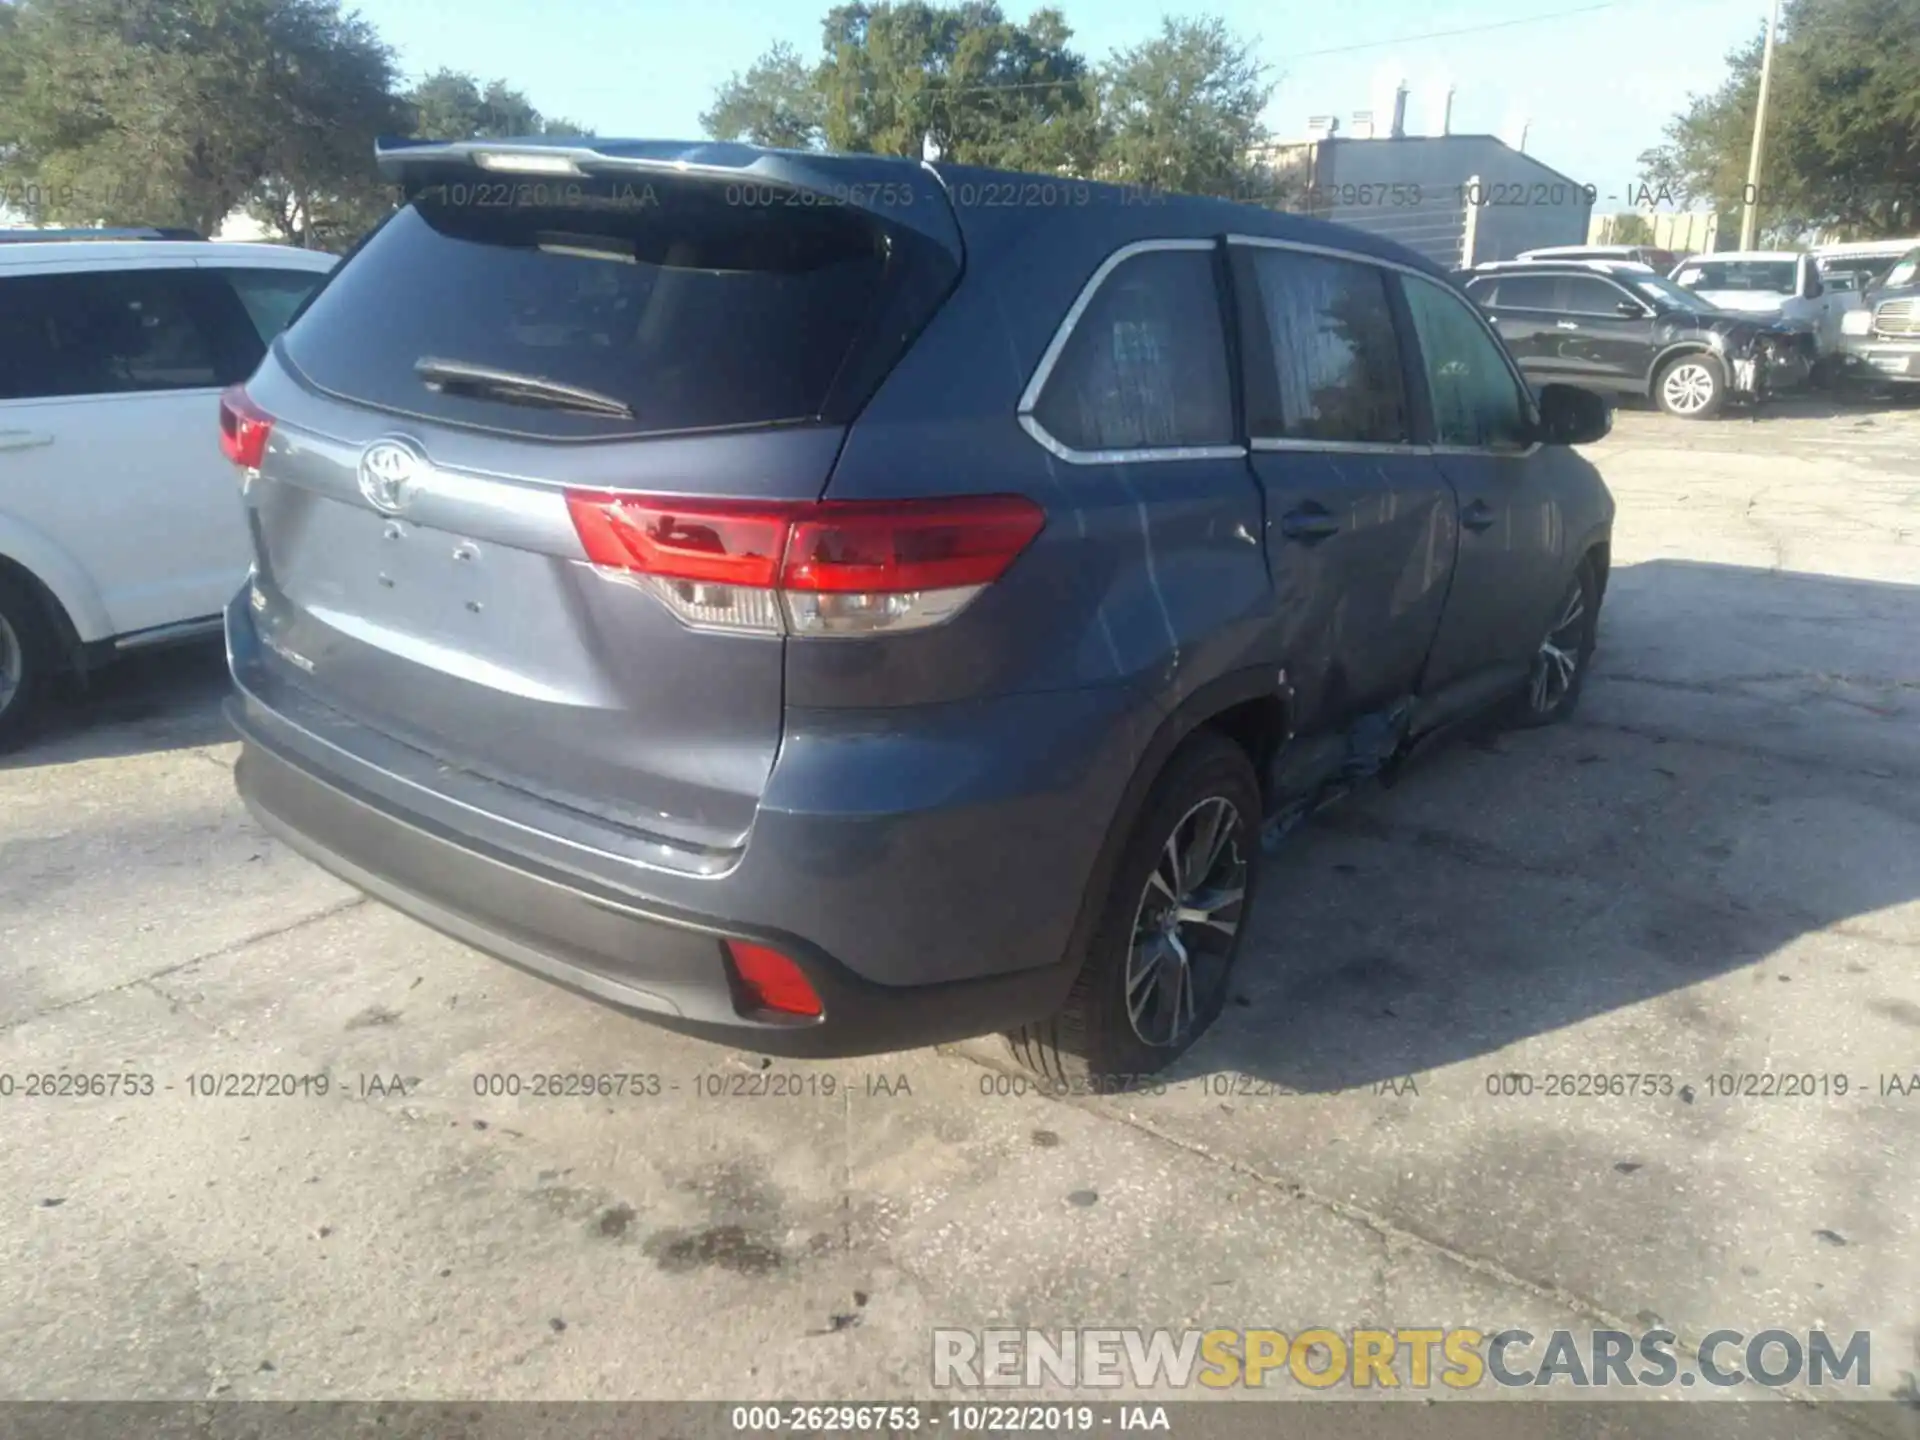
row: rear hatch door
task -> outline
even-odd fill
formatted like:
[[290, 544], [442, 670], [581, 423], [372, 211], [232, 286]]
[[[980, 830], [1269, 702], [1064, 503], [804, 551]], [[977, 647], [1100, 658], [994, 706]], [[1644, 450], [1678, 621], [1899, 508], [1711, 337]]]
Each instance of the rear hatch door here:
[[[710, 854], [742, 844], [780, 740], [784, 638], [765, 596], [649, 580], [589, 564], [577, 521], [581, 496], [634, 491], [668, 498], [654, 519], [673, 532], [672, 500], [811, 501], [823, 492], [852, 417], [951, 288], [960, 265], [950, 209], [930, 175], [900, 163], [796, 161], [740, 148], [414, 147], [387, 161], [410, 201], [339, 268], [278, 344], [247, 393], [273, 427], [246, 491], [257, 561], [252, 614], [278, 680], [418, 752], [426, 771], [455, 766], [564, 809]], [[753, 529], [709, 522], [670, 538], [683, 547], [753, 545]]]

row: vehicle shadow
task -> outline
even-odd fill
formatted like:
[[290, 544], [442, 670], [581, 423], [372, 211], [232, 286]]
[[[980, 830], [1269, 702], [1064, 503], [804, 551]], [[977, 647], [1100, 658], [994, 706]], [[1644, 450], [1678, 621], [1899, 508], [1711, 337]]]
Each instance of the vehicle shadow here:
[[[1168, 1078], [1232, 1071], [1302, 1093], [1382, 1084], [1477, 1056], [1768, 961], [1797, 938], [1836, 926], [1899, 943], [1891, 910], [1920, 899], [1920, 663], [1908, 637], [1920, 633], [1920, 587], [1658, 559], [1616, 569], [1582, 708], [1570, 723], [1541, 730], [1483, 734], [1410, 769], [1393, 789], [1362, 792], [1284, 840], [1267, 865], [1225, 1014]], [[1802, 972], [1780, 1004], [1846, 977]], [[1797, 950], [1793, 968], [1840, 949]]]
[[229, 687], [223, 644], [216, 638], [130, 656], [95, 673], [84, 686], [70, 686], [55, 699], [36, 734], [20, 749], [0, 756], [0, 772], [223, 743], [235, 738], [220, 709]]

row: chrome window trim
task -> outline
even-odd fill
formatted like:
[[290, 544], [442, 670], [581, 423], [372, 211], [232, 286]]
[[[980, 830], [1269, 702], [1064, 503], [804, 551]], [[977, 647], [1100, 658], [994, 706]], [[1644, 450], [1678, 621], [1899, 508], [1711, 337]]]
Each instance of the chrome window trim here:
[[1162, 238], [1131, 242], [1113, 251], [1094, 271], [1061, 321], [1021, 395], [1016, 410], [1017, 419], [1030, 438], [1064, 462], [1077, 465], [1096, 465], [1214, 459], [1244, 459], [1248, 450], [1240, 444], [1099, 450], [1093, 451], [1075, 449], [1052, 435], [1032, 413], [1077, 325], [1108, 277], [1120, 266], [1138, 255], [1160, 251], [1215, 251], [1215, 240], [1195, 238]]
[[1448, 445], [1436, 445], [1429, 448], [1427, 453], [1435, 455], [1465, 455], [1509, 459], [1524, 459], [1544, 448], [1543, 442], [1535, 441], [1523, 449], [1504, 449], [1492, 447], [1472, 447]]
[[1432, 454], [1435, 447], [1412, 442], [1399, 443], [1339, 441], [1285, 437], [1253, 437], [1250, 441], [1250, 449], [1256, 453], [1277, 452], [1314, 452], [1408, 456]]

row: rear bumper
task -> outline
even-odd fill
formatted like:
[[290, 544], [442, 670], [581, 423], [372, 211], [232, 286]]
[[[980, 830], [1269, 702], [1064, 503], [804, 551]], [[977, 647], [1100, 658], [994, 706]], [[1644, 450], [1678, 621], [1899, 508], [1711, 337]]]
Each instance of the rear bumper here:
[[[248, 808], [274, 836], [354, 886], [464, 943], [583, 994], [678, 1030], [769, 1054], [845, 1056], [922, 1046], [1018, 1025], [1057, 1010], [1078, 968], [1071, 940], [1099, 843], [1119, 798], [1123, 786], [1079, 730], [1077, 759], [1046, 775], [1031, 752], [1006, 757], [1011, 771], [1058, 788], [912, 813], [764, 812], [746, 849], [721, 871], [679, 872], [530, 830], [447, 786], [437, 791], [371, 761], [352, 724], [286, 692], [263, 660], [243, 603], [228, 609], [228, 649], [237, 689], [227, 711], [244, 744], [235, 779]], [[722, 941], [732, 937], [771, 946], [796, 961], [823, 1002], [818, 1020], [741, 1013]], [[846, 789], [832, 768], [819, 764], [808, 777], [769, 787], [795, 795]], [[805, 761], [810, 744], [789, 744], [782, 766]], [[884, 765], [883, 745], [869, 739], [870, 757]], [[923, 772], [930, 748], [914, 751]]]
[[[640, 909], [628, 901], [505, 863], [405, 822], [320, 779], [248, 735], [235, 772], [239, 792], [262, 825], [291, 848], [377, 899], [466, 944], [574, 991], [683, 1032], [757, 1051], [790, 1056], [845, 1056], [919, 1047], [1019, 1024], [1056, 1008], [1072, 978], [1061, 966], [925, 987], [876, 987], [797, 936], [742, 930], [716, 918]], [[754, 1019], [737, 1014], [721, 940], [729, 935], [772, 945], [798, 962], [824, 1004], [819, 1021]], [[229, 709], [245, 735], [242, 705], [233, 702]]]

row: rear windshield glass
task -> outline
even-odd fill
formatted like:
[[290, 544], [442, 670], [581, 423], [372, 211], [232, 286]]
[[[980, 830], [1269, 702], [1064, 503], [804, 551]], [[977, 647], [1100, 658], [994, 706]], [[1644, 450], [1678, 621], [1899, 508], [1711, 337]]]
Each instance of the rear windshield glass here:
[[[728, 204], [738, 188], [686, 182], [587, 181], [531, 185], [467, 177], [424, 188], [348, 262], [287, 334], [285, 354], [315, 386], [344, 398], [458, 424], [562, 439], [767, 424], [817, 417], [879, 303], [898, 241], [880, 222], [853, 207]], [[444, 381], [445, 366], [546, 382], [546, 394]], [[557, 386], [612, 402], [590, 408], [554, 399]], [[420, 372], [425, 361], [442, 362], [437, 385]]]

